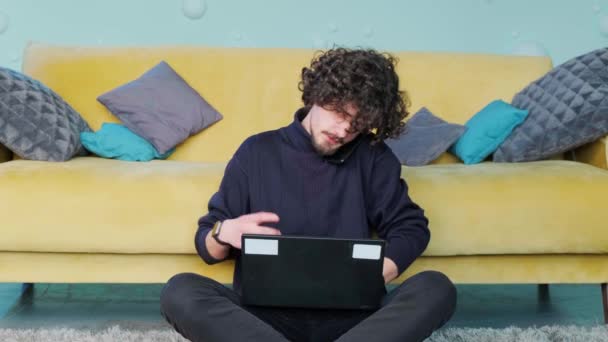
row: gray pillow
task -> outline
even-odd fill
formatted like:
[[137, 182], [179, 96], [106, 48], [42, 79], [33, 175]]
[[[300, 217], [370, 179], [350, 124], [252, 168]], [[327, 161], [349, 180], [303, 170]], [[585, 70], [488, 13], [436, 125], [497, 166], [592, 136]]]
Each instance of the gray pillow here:
[[449, 123], [432, 114], [427, 108], [423, 107], [410, 119], [407, 121], [405, 131], [396, 139], [387, 139], [386, 143], [397, 157], [403, 165], [414, 166], [418, 166], [425, 165], [436, 159], [458, 140], [458, 139], [465, 131], [465, 126], [457, 124]]
[[496, 162], [520, 162], [546, 159], [553, 155], [567, 151], [608, 134], [608, 48], [602, 48], [572, 59], [557, 67], [525, 88], [513, 97], [512, 106], [529, 110], [528, 118], [519, 126], [512, 133], [499, 147], [492, 158]]
[[91, 132], [90, 128], [80, 115], [56, 93], [40, 82], [13, 70], [0, 67], [0, 142], [23, 159], [47, 161], [66, 161], [77, 155], [86, 155], [87, 153], [80, 141], [80, 132]]
[[113, 114], [119, 118], [126, 127], [152, 144], [160, 154], [164, 154], [182, 142], [190, 136], [201, 131], [210, 125], [222, 119], [222, 115], [218, 112], [177, 74], [167, 63], [163, 61], [136, 79], [98, 97], [98, 101], [107, 107]]

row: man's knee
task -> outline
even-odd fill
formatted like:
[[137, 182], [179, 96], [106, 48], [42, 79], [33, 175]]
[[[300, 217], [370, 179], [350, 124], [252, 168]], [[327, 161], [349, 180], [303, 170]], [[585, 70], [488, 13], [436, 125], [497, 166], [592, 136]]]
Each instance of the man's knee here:
[[437, 304], [451, 311], [455, 310], [457, 299], [457, 293], [455, 285], [452, 282], [445, 274], [437, 271], [425, 271], [416, 275], [416, 277], [420, 277], [420, 281], [424, 282], [424, 286], [433, 294], [433, 298], [438, 302]]
[[183, 313], [187, 316], [192, 313], [184, 312], [193, 306], [190, 305], [193, 301], [192, 294], [194, 289], [200, 282], [201, 276], [193, 273], [182, 273], [174, 276], [166, 283], [161, 291], [160, 300], [161, 312], [165, 317], [170, 316], [177, 312]]

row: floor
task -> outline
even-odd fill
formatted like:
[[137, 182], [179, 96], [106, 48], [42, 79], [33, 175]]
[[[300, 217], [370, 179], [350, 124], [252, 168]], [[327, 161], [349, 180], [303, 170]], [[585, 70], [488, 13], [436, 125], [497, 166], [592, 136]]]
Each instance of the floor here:
[[[161, 284], [139, 285], [111, 284], [36, 284], [32, 291], [21, 296], [22, 284], [0, 284], [0, 328], [72, 327], [97, 329], [118, 324], [125, 328], [142, 329], [156, 328], [166, 326], [159, 313], [159, 296]], [[550, 285], [548, 294], [539, 296], [538, 287], [534, 285], [457, 285], [459, 295], [457, 311], [448, 325], [454, 327], [490, 327], [499, 328], [513, 325], [522, 327], [563, 324], [589, 326], [603, 324], [603, 310], [601, 302], [601, 291], [599, 285]]]

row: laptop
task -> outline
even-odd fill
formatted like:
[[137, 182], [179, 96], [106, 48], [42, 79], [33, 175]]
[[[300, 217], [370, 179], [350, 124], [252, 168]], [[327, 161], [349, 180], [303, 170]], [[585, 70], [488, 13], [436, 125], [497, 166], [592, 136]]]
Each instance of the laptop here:
[[242, 238], [241, 268], [242, 278], [242, 301], [246, 305], [303, 308], [343, 309], [378, 309], [386, 292], [382, 273], [385, 241], [373, 239], [344, 239], [319, 237], [279, 236], [244, 234]]

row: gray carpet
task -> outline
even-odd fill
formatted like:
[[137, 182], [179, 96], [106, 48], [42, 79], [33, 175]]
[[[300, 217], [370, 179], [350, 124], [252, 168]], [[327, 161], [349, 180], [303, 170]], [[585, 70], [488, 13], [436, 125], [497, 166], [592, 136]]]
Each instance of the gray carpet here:
[[434, 333], [426, 342], [463, 342], [467, 341], [508, 342], [565, 342], [604, 342], [608, 341], [608, 327], [603, 325], [594, 327], [564, 326], [545, 326], [537, 328], [527, 328], [523, 329], [514, 327], [503, 329], [479, 328], [456, 328], [441, 330]]
[[[503, 329], [475, 328], [450, 328], [439, 331], [432, 335], [426, 342], [475, 342], [479, 341], [496, 342], [543, 342], [547, 341], [566, 342], [603, 342], [608, 341], [608, 327], [604, 326], [589, 327], [567, 326], [544, 326], [546, 327], [521, 329], [515, 327]], [[121, 329], [118, 325], [107, 329], [97, 331], [69, 329], [65, 328], [37, 329], [0, 329], [0, 341], [7, 342], [91, 342], [95, 341], [110, 342], [120, 341], [125, 342], [185, 342], [186, 340], [174, 332], [166, 329], [142, 331]]]

